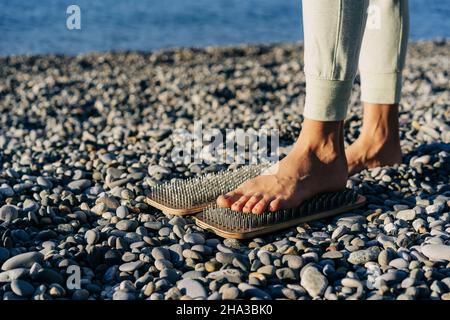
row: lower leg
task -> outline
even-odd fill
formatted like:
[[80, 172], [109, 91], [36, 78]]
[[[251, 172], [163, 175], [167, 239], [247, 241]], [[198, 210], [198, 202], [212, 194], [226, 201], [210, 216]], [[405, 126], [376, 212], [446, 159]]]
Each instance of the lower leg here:
[[348, 164], [349, 174], [351, 175], [367, 168], [372, 168], [380, 166], [391, 165], [402, 162], [399, 133], [398, 114], [398, 104], [382, 104], [364, 103], [364, 109], [363, 124], [360, 135], [356, 141], [352, 145], [347, 148], [346, 153]]
[[330, 0], [316, 1], [304, 0], [302, 5], [304, 27], [306, 91], [304, 114], [305, 120], [299, 137], [290, 153], [273, 167], [272, 171], [249, 180], [235, 190], [217, 199], [218, 206], [229, 207], [236, 211], [251, 212], [256, 214], [261, 213], [267, 208], [274, 211], [284, 208], [290, 208], [298, 206], [306, 199], [319, 193], [337, 191], [345, 188], [347, 177], [347, 166], [343, 141], [343, 120], [346, 115], [348, 101], [357, 67], [356, 57], [358, 56], [362, 38], [367, 6], [367, 1], [353, 0], [340, 1]]

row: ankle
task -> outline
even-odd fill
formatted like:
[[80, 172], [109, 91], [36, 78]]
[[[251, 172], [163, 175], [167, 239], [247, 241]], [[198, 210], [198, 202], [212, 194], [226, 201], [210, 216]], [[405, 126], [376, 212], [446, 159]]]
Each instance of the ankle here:
[[360, 140], [370, 142], [371, 145], [399, 144], [399, 137], [398, 110], [399, 108], [398, 104], [386, 105], [388, 104], [376, 104], [364, 103], [364, 117]]
[[297, 144], [298, 148], [306, 152], [314, 154], [322, 163], [331, 163], [341, 158], [345, 158], [344, 150], [342, 147], [343, 145], [340, 140], [342, 139], [341, 130], [343, 130], [342, 122], [324, 122], [314, 121], [306, 119], [305, 121]]
[[399, 145], [400, 141], [399, 134], [398, 130], [397, 130], [383, 126], [377, 126], [365, 127], [363, 126], [359, 139], [361, 141], [369, 146]]

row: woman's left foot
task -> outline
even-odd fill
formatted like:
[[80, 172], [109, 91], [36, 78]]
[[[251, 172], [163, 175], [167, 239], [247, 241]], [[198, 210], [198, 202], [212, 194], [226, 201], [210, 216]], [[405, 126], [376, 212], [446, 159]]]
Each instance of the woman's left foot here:
[[385, 166], [390, 166], [396, 164], [400, 164], [402, 161], [402, 154], [399, 142], [397, 141], [376, 141], [372, 139], [359, 138], [345, 150], [347, 159], [349, 176], [357, 173], [365, 169], [368, 169]]

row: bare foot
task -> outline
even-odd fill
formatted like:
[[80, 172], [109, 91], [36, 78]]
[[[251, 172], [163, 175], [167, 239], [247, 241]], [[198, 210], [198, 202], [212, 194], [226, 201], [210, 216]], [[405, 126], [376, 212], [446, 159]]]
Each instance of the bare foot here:
[[395, 141], [385, 141], [372, 139], [368, 140], [366, 137], [359, 138], [351, 145], [346, 150], [346, 154], [348, 165], [348, 169], [349, 175], [352, 175], [366, 169], [374, 168], [384, 166], [389, 166], [403, 162], [402, 161], [402, 155], [400, 147], [400, 144]]
[[402, 156], [399, 139], [398, 118], [398, 105], [388, 105], [372, 104], [364, 103], [364, 121], [360, 137], [351, 145], [345, 150], [348, 164], [348, 170], [350, 176], [365, 169], [393, 165], [402, 162]]
[[347, 165], [341, 139], [342, 122], [322, 122], [310, 120], [305, 120], [300, 136], [290, 153], [267, 172], [245, 182], [235, 190], [217, 199], [217, 204], [222, 207], [226, 207], [236, 211], [259, 214], [266, 210], [275, 211], [297, 206], [303, 201], [319, 193], [337, 191], [345, 188], [347, 177]]

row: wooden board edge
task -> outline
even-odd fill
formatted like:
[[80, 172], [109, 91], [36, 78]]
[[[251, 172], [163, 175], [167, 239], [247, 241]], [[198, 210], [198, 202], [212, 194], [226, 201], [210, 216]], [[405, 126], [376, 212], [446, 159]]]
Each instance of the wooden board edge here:
[[265, 234], [274, 232], [282, 230], [299, 224], [322, 219], [337, 215], [346, 211], [355, 209], [364, 205], [366, 201], [365, 197], [359, 194], [357, 200], [354, 204], [344, 206], [312, 215], [295, 219], [274, 225], [269, 227], [265, 227], [247, 232], [243, 233], [226, 231], [214, 226], [208, 224], [203, 221], [198, 217], [194, 216], [195, 224], [201, 228], [214, 233], [219, 236], [223, 238], [231, 238], [235, 239], [242, 240], [248, 239], [260, 236]]
[[144, 202], [153, 207], [157, 209], [162, 211], [163, 213], [172, 215], [181, 216], [190, 215], [198, 213], [205, 209], [211, 203], [208, 203], [184, 209], [172, 208], [163, 205], [150, 198], [146, 197], [144, 201]]

